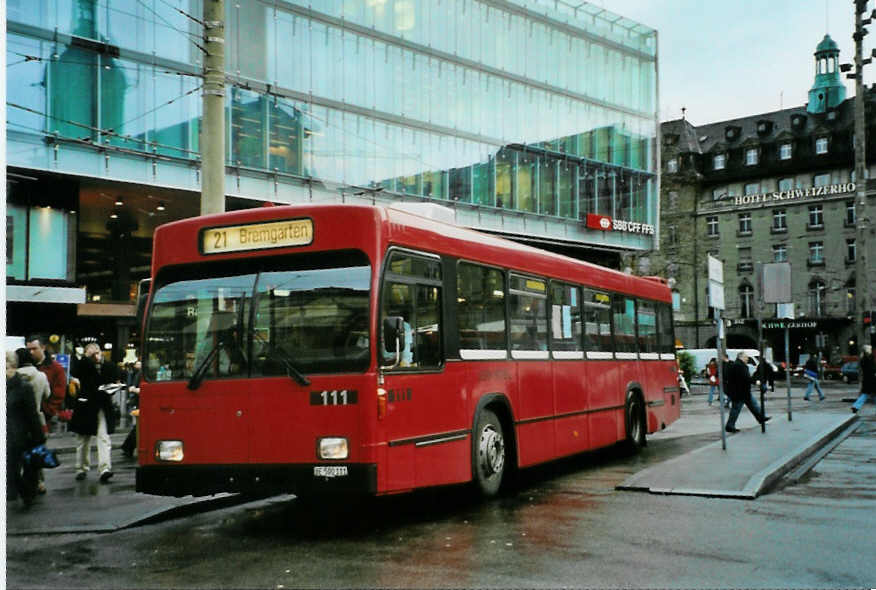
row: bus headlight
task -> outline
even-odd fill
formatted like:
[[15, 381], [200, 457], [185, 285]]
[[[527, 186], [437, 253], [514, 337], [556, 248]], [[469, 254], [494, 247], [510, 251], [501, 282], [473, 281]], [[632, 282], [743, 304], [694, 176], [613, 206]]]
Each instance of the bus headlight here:
[[328, 437], [319, 439], [318, 452], [320, 459], [328, 459], [339, 460], [348, 458], [348, 442], [346, 438], [338, 437]]
[[161, 440], [156, 442], [155, 449], [155, 459], [159, 461], [172, 462], [181, 462], [184, 456], [183, 447], [183, 442], [179, 440]]

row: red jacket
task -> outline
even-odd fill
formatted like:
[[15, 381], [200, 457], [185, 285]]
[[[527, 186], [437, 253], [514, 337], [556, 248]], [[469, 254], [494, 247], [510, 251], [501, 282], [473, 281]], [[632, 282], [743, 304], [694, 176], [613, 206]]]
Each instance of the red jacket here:
[[37, 368], [47, 376], [51, 392], [50, 398], [42, 403], [42, 411], [49, 417], [56, 415], [59, 411], [63, 410], [67, 386], [67, 377], [63, 366], [59, 363], [46, 355], [43, 362], [39, 364]]

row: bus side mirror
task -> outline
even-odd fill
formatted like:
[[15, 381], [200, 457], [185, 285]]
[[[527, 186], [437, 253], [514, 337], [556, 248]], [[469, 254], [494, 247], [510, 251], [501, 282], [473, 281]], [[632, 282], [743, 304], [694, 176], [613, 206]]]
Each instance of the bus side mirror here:
[[401, 316], [387, 316], [383, 321], [383, 340], [384, 342], [383, 349], [395, 357], [392, 367], [397, 366], [400, 362], [401, 351], [405, 349], [405, 340], [404, 321]]
[[151, 279], [142, 279], [138, 285], [136, 307], [136, 316], [138, 324], [142, 326], [146, 306], [149, 297], [151, 284]]

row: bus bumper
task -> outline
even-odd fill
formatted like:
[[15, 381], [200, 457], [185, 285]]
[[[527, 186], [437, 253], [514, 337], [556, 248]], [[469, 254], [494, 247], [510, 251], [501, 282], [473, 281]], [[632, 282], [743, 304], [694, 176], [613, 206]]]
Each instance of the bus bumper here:
[[377, 466], [373, 464], [297, 464], [293, 465], [151, 465], [138, 467], [136, 471], [136, 492], [165, 496], [201, 496], [222, 493], [241, 493], [257, 495], [273, 495], [287, 493], [298, 495], [310, 495], [328, 493], [359, 494], [374, 495], [377, 491]]

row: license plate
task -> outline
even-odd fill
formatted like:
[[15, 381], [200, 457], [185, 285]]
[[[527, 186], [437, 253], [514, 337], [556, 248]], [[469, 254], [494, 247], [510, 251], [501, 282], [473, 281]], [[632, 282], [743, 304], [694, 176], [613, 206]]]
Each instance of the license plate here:
[[344, 465], [338, 465], [336, 466], [314, 466], [314, 477], [325, 477], [328, 478], [348, 476], [348, 467]]

